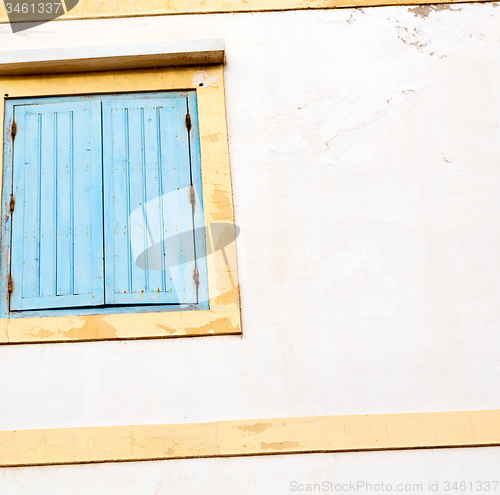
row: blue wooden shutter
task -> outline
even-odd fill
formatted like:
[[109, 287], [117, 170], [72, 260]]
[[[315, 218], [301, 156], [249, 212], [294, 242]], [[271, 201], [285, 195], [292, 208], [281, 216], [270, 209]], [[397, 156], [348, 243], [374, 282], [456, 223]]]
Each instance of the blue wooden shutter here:
[[193, 230], [193, 209], [190, 201], [191, 193], [190, 142], [186, 121], [189, 100], [186, 95], [172, 93], [161, 95], [118, 96], [103, 101], [103, 147], [106, 304], [197, 304], [197, 286], [194, 279], [195, 253]]
[[10, 310], [29, 310], [102, 305], [104, 301], [103, 260], [101, 117], [101, 103], [97, 101], [68, 99], [61, 98], [60, 102], [17, 106], [13, 112], [18, 131], [14, 144], [13, 161], [13, 192], [16, 203], [12, 218], [11, 274], [13, 281], [13, 290], [10, 300]]

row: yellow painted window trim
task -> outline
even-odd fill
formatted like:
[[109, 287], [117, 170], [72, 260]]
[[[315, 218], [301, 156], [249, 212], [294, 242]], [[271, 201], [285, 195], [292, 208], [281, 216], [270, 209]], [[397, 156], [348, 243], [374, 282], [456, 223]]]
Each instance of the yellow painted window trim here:
[[313, 453], [436, 448], [500, 446], [500, 410], [399, 414], [334, 416], [270, 419], [247, 421], [224, 421], [209, 423], [162, 425], [119, 426], [36, 430], [8, 431], [0, 432], [0, 467], [11, 467], [58, 464], [73, 464], [130, 461], [159, 460], [190, 458]]
[[[232, 13], [319, 9], [347, 8], [358, 7], [433, 4], [488, 2], [493, 0], [470, 0], [466, 2], [462, 0], [323, 0], [182, 0], [171, 0], [167, 2], [155, 0], [143, 0], [139, 2], [128, 0], [80, 0], [77, 6], [71, 11], [56, 20], [64, 20], [108, 18], [144, 16], [218, 13]], [[9, 22], [4, 5], [0, 1], [0, 24]]]
[[[0, 94], [2, 98], [51, 96], [196, 89], [198, 103], [205, 224], [234, 222], [225, 112], [223, 73], [223, 65], [200, 67], [176, 67], [107, 72], [0, 77]], [[193, 310], [189, 311], [34, 318], [0, 319], [0, 344], [154, 338], [205, 335], [241, 334], [241, 328], [235, 242], [225, 248], [225, 258], [220, 250], [207, 257], [210, 310]], [[5, 105], [1, 101], [0, 120], [3, 130]], [[0, 156], [3, 156], [3, 140], [0, 140]]]

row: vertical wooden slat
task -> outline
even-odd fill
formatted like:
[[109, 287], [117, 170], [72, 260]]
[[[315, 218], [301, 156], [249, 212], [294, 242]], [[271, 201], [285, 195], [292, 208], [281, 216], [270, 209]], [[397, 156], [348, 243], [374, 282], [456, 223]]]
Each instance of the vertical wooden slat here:
[[[26, 134], [24, 148], [25, 155], [24, 174], [24, 190], [25, 194], [24, 211], [24, 241], [22, 254], [23, 262], [22, 276], [23, 292], [23, 297], [38, 297], [39, 267], [39, 246], [38, 242], [39, 236], [39, 191], [40, 137], [41, 116], [36, 113], [26, 114]], [[17, 143], [15, 143], [15, 153], [17, 148]], [[15, 164], [22, 166], [22, 164]]]
[[73, 244], [72, 219], [73, 215], [72, 186], [73, 163], [72, 142], [73, 133], [72, 130], [72, 112], [58, 112], [57, 140], [57, 203], [56, 207], [57, 223], [57, 249], [58, 261], [60, 268], [57, 272], [57, 296], [73, 294], [73, 270], [67, 268], [73, 266]]
[[26, 235], [24, 223], [25, 207], [25, 175], [27, 158], [25, 154], [26, 146], [27, 118], [26, 120], [25, 108], [14, 108], [14, 116], [17, 126], [16, 145], [15, 147], [16, 151], [13, 155], [12, 163], [13, 167], [12, 171], [13, 175], [13, 194], [16, 200], [17, 206], [12, 215], [12, 247], [16, 248], [11, 250], [11, 262], [10, 273], [14, 278], [13, 291], [10, 297], [10, 309], [14, 310], [21, 309], [24, 290], [23, 271], [23, 260], [24, 244]]
[[93, 305], [100, 305], [104, 304], [104, 254], [103, 213], [103, 182], [102, 163], [103, 159], [102, 150], [102, 108], [101, 101], [93, 99], [90, 104], [90, 200], [92, 216], [90, 229], [91, 237], [91, 260]]
[[73, 197], [74, 227], [73, 235], [74, 255], [74, 294], [91, 294], [93, 285], [92, 280], [91, 218], [92, 206], [90, 193], [91, 189], [91, 173], [90, 169], [91, 161], [90, 116], [90, 109], [84, 109], [73, 113], [73, 142], [74, 162], [73, 185]]
[[104, 136], [109, 136], [106, 131], [112, 134], [105, 141], [111, 140], [111, 165], [104, 161], [105, 185], [111, 188], [112, 196], [111, 208], [106, 208], [106, 215], [107, 225], [112, 224], [112, 238], [110, 240], [105, 227], [105, 241], [112, 241], [106, 243], [107, 252], [106, 259], [106, 268], [112, 262], [114, 270], [106, 272], [106, 302], [113, 303], [115, 293], [130, 293], [130, 283], [129, 230], [128, 223], [129, 209], [127, 196], [129, 187], [128, 178], [129, 163], [128, 158], [128, 109], [114, 109], [108, 108], [111, 115], [111, 122], [104, 122]]
[[[161, 256], [160, 263], [162, 274], [162, 291], [166, 291], [167, 283], [167, 273], [170, 281], [170, 273], [165, 264], [165, 247], [163, 237], [163, 212], [162, 203], [159, 203], [158, 211], [159, 210], [159, 235], [161, 246], [158, 250]], [[162, 151], [161, 144], [161, 127], [160, 108], [155, 108], [156, 112], [156, 124], [157, 128], [156, 132], [157, 142], [157, 158], [159, 182], [158, 187], [158, 197], [162, 197], [163, 185], [163, 176], [161, 162]]]
[[146, 271], [138, 266], [133, 259], [131, 249], [131, 236], [137, 237], [143, 242], [147, 233], [146, 228], [144, 214], [144, 204], [145, 182], [143, 158], [143, 108], [140, 107], [140, 101], [137, 101], [137, 107], [134, 106], [126, 111], [129, 117], [128, 134], [127, 138], [129, 152], [128, 169], [128, 188], [129, 192], [128, 203], [128, 214], [130, 220], [130, 213], [138, 208], [142, 210], [143, 214], [134, 216], [139, 220], [129, 225], [128, 231], [129, 235], [127, 243], [128, 249], [128, 253], [127, 258], [129, 262], [130, 269], [129, 274], [129, 287], [131, 292], [139, 294], [147, 291], [147, 286]]
[[191, 176], [193, 187], [196, 193], [196, 202], [193, 208], [194, 213], [193, 218], [194, 238], [196, 255], [196, 267], [198, 271], [199, 279], [198, 292], [197, 290], [198, 303], [208, 303], [208, 294], [206, 249], [205, 222], [203, 208], [203, 198], [201, 168], [201, 153], [199, 133], [198, 111], [196, 93], [192, 91], [188, 96], [188, 107], [191, 118], [190, 146]]
[[[124, 196], [126, 206], [125, 211], [127, 216], [125, 221], [126, 227], [125, 231], [126, 235], [125, 248], [127, 264], [127, 277], [128, 285], [127, 289], [129, 293], [132, 292], [132, 274], [131, 243], [131, 236], [129, 216], [131, 211], [130, 202], [131, 188], [130, 171], [131, 167], [130, 158], [130, 152], [131, 148], [130, 143], [130, 111], [128, 107], [125, 111], [125, 142], [126, 164], [126, 188]], [[134, 186], [140, 187], [140, 183]]]
[[119, 177], [123, 175], [123, 168], [125, 164], [124, 156], [120, 156], [115, 157], [114, 150], [116, 141], [120, 138], [118, 134], [119, 122], [114, 121], [120, 117], [117, 110], [113, 108], [110, 100], [104, 100], [102, 103], [102, 129], [103, 175], [104, 224], [104, 265], [105, 275], [104, 279], [105, 301], [106, 304], [114, 304], [115, 300], [115, 257], [116, 255], [115, 238], [120, 230], [118, 220], [114, 212], [115, 206], [115, 182]]
[[55, 193], [57, 176], [56, 171], [56, 113], [48, 112], [40, 115], [41, 130], [40, 161], [39, 182], [40, 186], [38, 207], [39, 211], [39, 296], [48, 297], [56, 295], [56, 275], [57, 271], [55, 259], [56, 247], [56, 237], [55, 214], [57, 210], [56, 197]]
[[[169, 267], [171, 278], [167, 286], [167, 290], [172, 290], [183, 294], [186, 301], [195, 301], [195, 296], [193, 280], [194, 260], [194, 248], [192, 238], [187, 235], [182, 237], [182, 246], [178, 241], [178, 235], [192, 228], [192, 212], [189, 201], [190, 187], [191, 183], [189, 149], [189, 140], [185, 122], [187, 107], [186, 98], [175, 99], [171, 106], [166, 106], [160, 110], [161, 125], [162, 155], [161, 160], [163, 189], [162, 194], [170, 196], [168, 202], [164, 202], [163, 215], [164, 238], [167, 245], [165, 255], [165, 265]], [[179, 193], [175, 195], [170, 194], [178, 189]]]
[[75, 204], [74, 193], [75, 171], [75, 146], [74, 142], [75, 138], [74, 119], [74, 112], [71, 112], [70, 129], [70, 185], [68, 201], [68, 208], [70, 212], [70, 264], [67, 270], [69, 272], [70, 280], [70, 295], [75, 295], [75, 225]]
[[147, 222], [146, 228], [147, 240], [152, 244], [159, 242], [160, 246], [147, 258], [146, 262], [148, 282], [148, 287], [151, 292], [161, 292], [165, 290], [165, 271], [163, 249], [161, 240], [162, 226], [162, 211], [159, 200], [156, 204], [153, 201], [161, 196], [161, 179], [159, 163], [159, 155], [160, 151], [159, 140], [159, 121], [158, 116], [159, 112], [157, 108], [151, 107], [144, 109], [144, 140], [145, 184], [145, 203], [149, 205], [145, 215]]
[[[161, 177], [161, 182], [160, 197], [164, 198], [166, 194], [174, 193], [181, 186], [177, 184], [177, 178], [175, 172], [179, 166], [179, 151], [177, 147], [177, 126], [175, 121], [176, 111], [176, 104], [175, 99], [171, 104], [162, 106], [159, 110], [160, 144], [160, 162], [159, 166]], [[184, 285], [182, 279], [175, 284], [172, 275], [173, 268], [170, 264], [174, 260], [168, 259], [168, 255], [171, 251], [172, 240], [178, 231], [178, 227], [175, 223], [174, 212], [165, 207], [163, 201], [160, 204], [162, 222], [161, 229], [161, 236], [163, 248], [163, 258], [162, 263], [165, 268], [165, 290], [168, 292], [184, 292]]]

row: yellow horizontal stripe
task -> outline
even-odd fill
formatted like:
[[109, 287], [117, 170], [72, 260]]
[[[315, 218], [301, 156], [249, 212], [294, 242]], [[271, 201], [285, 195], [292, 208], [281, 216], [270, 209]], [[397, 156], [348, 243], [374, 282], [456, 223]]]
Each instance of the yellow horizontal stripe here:
[[236, 456], [294, 453], [328, 452], [482, 446], [500, 445], [500, 410], [479, 411], [373, 415], [332, 416], [241, 421], [222, 421], [213, 423], [103, 427], [10, 431], [0, 432], [0, 467], [61, 464]]
[[[167, 0], [80, 0], [78, 6], [58, 19], [84, 19], [141, 16], [182, 14], [219, 13], [254, 12], [337, 8], [400, 5], [463, 3], [456, 0], [440, 0], [429, 2], [429, 0]], [[4, 4], [0, 1], [0, 23], [9, 22]], [[485, 0], [471, 0], [471, 2], [480, 2]], [[25, 21], [30, 21], [26, 16]]]

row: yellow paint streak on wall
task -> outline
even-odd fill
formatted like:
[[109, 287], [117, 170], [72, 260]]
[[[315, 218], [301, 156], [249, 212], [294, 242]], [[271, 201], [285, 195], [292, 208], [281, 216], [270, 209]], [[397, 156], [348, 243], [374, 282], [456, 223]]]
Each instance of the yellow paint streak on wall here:
[[[79, 4], [72, 10], [58, 19], [78, 19], [109, 18], [138, 16], [215, 13], [259, 12], [316, 9], [322, 9], [392, 5], [407, 5], [428, 4], [430, 0], [80, 0]], [[8, 19], [4, 4], [0, 1], [0, 23], [7, 23]], [[432, 4], [451, 3], [459, 3], [460, 0], [435, 0]], [[473, 2], [481, 2], [485, 0], [469, 0]]]
[[123, 426], [41, 430], [7, 431], [0, 433], [0, 466], [6, 467], [53, 464], [72, 464], [79, 463], [254, 455], [285, 453], [331, 452], [449, 447], [500, 446], [500, 410], [480, 411], [351, 416], [334, 416], [276, 419], [253, 421], [224, 421], [211, 423], [164, 425]]

